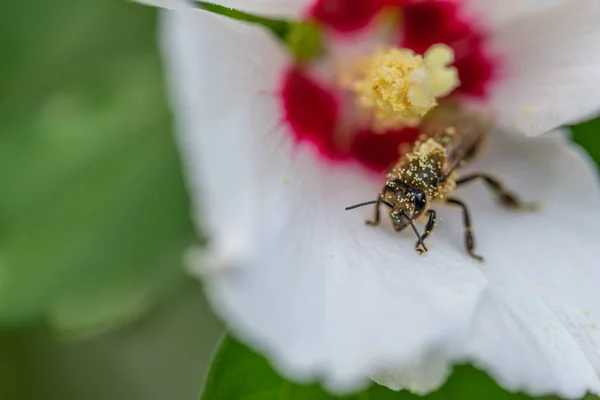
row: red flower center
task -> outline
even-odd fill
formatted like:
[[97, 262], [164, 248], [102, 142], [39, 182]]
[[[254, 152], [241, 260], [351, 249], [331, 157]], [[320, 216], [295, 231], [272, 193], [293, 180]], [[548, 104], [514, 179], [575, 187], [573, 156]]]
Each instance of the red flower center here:
[[[366, 28], [373, 23], [376, 16], [385, 9], [395, 9], [401, 12], [401, 22], [397, 26], [397, 45], [422, 54], [431, 46], [438, 43], [446, 44], [454, 50], [455, 56], [454, 66], [457, 70], [461, 84], [450, 96], [484, 97], [495, 72], [496, 61], [485, 51], [485, 33], [472, 21], [468, 21], [459, 13], [461, 4], [456, 1], [426, 0], [317, 0], [309, 12], [308, 18], [320, 22], [324, 27], [325, 33], [346, 34]], [[384, 132], [375, 132], [367, 126], [357, 126], [346, 118], [344, 99], [335, 88], [329, 87], [313, 78], [309, 67], [302, 67], [298, 65], [290, 68], [285, 74], [281, 91], [286, 121], [299, 142], [308, 142], [315, 146], [321, 154], [331, 160], [357, 160], [372, 170], [384, 171], [398, 159], [400, 145], [414, 142], [419, 131], [414, 128], [395, 129]]]

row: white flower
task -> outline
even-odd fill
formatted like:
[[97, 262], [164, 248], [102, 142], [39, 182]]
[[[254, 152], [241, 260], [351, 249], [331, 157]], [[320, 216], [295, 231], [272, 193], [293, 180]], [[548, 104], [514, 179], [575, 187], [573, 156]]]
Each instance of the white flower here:
[[[524, 198], [543, 202], [540, 211], [527, 213], [508, 211], [495, 205], [489, 190], [477, 182], [455, 193], [470, 206], [478, 252], [486, 256], [485, 264], [471, 259], [464, 251], [461, 211], [436, 205], [442, 218], [428, 242], [430, 252], [420, 257], [414, 250], [414, 236], [395, 233], [386, 223], [379, 227], [364, 226], [374, 210], [365, 207], [348, 213], [343, 207], [377, 197], [384, 175], [372, 173], [397, 157], [398, 135], [405, 139], [418, 110], [408, 103], [404, 120], [389, 119], [384, 107], [399, 105], [392, 101], [377, 109], [348, 99], [365, 95], [358, 82], [376, 67], [374, 51], [377, 44], [389, 45], [394, 33], [403, 32], [398, 41], [421, 53], [435, 43], [445, 43], [453, 51], [460, 84], [450, 97], [474, 99], [497, 112], [499, 124], [533, 135], [591, 115], [600, 105], [600, 1], [521, 1], [519, 10], [511, 1], [405, 1], [403, 25], [387, 20], [394, 32], [376, 30], [375, 12], [339, 13], [341, 1], [323, 0], [311, 5], [304, 1], [234, 0], [220, 3], [270, 15], [312, 16], [326, 24], [326, 53], [313, 64], [296, 67], [282, 44], [264, 29], [185, 7], [163, 13], [162, 41], [181, 151], [194, 204], [194, 218], [211, 240], [192, 270], [202, 278], [213, 306], [240, 338], [267, 354], [281, 372], [296, 379], [320, 378], [332, 390], [352, 390], [368, 382], [368, 375], [393, 388], [407, 388], [422, 394], [440, 386], [454, 362], [468, 361], [484, 368], [505, 387], [539, 394], [552, 392], [567, 397], [582, 396], [587, 389], [600, 394], [600, 264], [594, 248], [600, 241], [600, 192], [593, 162], [558, 130], [536, 138], [493, 132], [487, 150], [466, 171], [484, 171], [499, 177]], [[429, 79], [402, 81], [408, 84], [430, 82], [422, 93], [438, 94], [436, 77], [415, 58], [411, 58]], [[452, 79], [452, 67], [436, 61], [436, 68]], [[353, 2], [369, 9], [375, 2]], [[398, 98], [382, 91], [381, 98]], [[436, 95], [430, 101], [444, 101]]]

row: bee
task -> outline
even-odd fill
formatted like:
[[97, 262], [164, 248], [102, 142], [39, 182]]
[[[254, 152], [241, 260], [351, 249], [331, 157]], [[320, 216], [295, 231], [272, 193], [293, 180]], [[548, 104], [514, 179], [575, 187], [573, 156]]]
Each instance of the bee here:
[[[433, 203], [441, 203], [461, 208], [465, 234], [465, 247], [468, 254], [480, 262], [483, 258], [475, 253], [475, 241], [472, 229], [470, 212], [465, 202], [451, 195], [457, 187], [479, 180], [488, 187], [501, 205], [509, 209], [532, 210], [538, 208], [537, 204], [530, 204], [522, 202], [519, 197], [510, 191], [496, 178], [486, 173], [476, 173], [458, 177], [457, 172], [471, 161], [479, 152], [492, 127], [491, 120], [483, 118], [478, 114], [452, 106], [439, 107], [427, 115], [419, 127], [420, 135], [412, 147], [403, 154], [387, 174], [385, 183], [377, 199], [347, 207], [346, 211], [375, 203], [375, 215], [373, 220], [366, 221], [367, 225], [377, 226], [380, 222], [380, 205], [388, 206], [391, 221], [395, 231], [401, 231], [410, 225], [417, 238], [415, 249], [420, 255], [428, 251], [424, 241], [432, 232], [436, 224], [437, 213], [432, 207]], [[424, 234], [420, 234], [413, 222], [426, 218]]]

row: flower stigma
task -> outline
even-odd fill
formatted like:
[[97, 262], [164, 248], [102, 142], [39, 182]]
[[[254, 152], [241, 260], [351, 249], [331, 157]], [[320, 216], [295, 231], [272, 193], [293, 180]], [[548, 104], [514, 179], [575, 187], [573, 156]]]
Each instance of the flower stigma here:
[[424, 115], [438, 104], [437, 99], [450, 93], [460, 85], [457, 69], [451, 65], [454, 60], [454, 51], [449, 47], [443, 44], [435, 44], [428, 49], [423, 56], [416, 54], [411, 49], [399, 48], [376, 49], [370, 56], [360, 59], [356, 65], [355, 78], [350, 88], [355, 93], [358, 106], [371, 113], [373, 129], [380, 131], [418, 125]]

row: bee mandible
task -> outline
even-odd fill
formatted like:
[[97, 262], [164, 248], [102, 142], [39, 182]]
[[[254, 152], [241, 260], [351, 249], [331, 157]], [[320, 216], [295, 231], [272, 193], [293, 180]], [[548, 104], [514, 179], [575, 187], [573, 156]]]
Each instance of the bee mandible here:
[[[376, 227], [380, 222], [380, 206], [384, 205], [390, 209], [389, 214], [395, 231], [401, 231], [410, 225], [418, 238], [414, 249], [421, 254], [428, 251], [424, 241], [432, 232], [436, 223], [437, 212], [430, 206], [434, 203], [443, 203], [461, 208], [465, 232], [465, 248], [469, 255], [482, 262], [483, 258], [474, 252], [475, 241], [472, 229], [470, 212], [465, 202], [452, 196], [455, 188], [477, 180], [482, 181], [491, 191], [501, 205], [510, 209], [532, 210], [538, 208], [537, 204], [524, 203], [513, 193], [505, 188], [499, 180], [489, 174], [476, 173], [457, 178], [457, 172], [477, 155], [492, 126], [491, 121], [471, 112], [450, 106], [438, 108], [429, 113], [419, 127], [420, 133], [419, 137], [410, 150], [401, 155], [399, 159], [386, 176], [386, 181], [377, 199], [345, 208], [349, 210], [371, 204], [375, 204], [375, 218], [365, 222]], [[424, 234], [419, 233], [413, 221], [426, 218]]]

